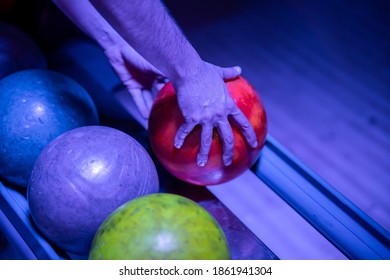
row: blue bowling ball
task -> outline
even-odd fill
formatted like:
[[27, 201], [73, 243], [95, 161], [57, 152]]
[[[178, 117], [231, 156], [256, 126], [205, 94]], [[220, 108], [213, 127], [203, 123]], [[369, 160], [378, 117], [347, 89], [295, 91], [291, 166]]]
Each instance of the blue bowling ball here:
[[26, 187], [34, 163], [39, 154], [45, 146], [56, 137], [67, 131], [82, 126], [98, 124], [98, 115], [95, 105], [87, 92], [74, 80], [61, 74], [47, 70], [23, 70], [10, 75], [0, 81], [0, 177], [11, 184]]
[[47, 69], [47, 61], [42, 51], [30, 36], [18, 27], [9, 23], [0, 22], [0, 79], [18, 71], [29, 69]]
[[59, 247], [73, 254], [84, 255], [88, 253], [92, 240], [98, 228], [107, 216], [124, 203], [140, 196], [159, 192], [159, 181], [155, 165], [147, 152], [140, 143], [127, 134], [114, 128], [103, 126], [85, 126], [67, 132], [58, 137], [46, 146], [35, 163], [27, 189], [27, 198], [33, 220], [42, 233], [51, 241]]

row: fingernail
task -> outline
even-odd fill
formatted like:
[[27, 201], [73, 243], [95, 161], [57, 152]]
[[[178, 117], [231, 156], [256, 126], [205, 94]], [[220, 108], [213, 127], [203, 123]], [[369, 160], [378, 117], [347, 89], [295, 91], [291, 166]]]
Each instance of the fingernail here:
[[203, 167], [207, 164], [206, 163], [205, 161], [198, 161], [198, 164], [197, 162], [198, 166]]
[[224, 165], [227, 166], [231, 165], [232, 161], [232, 159], [230, 158], [226, 158], [228, 159], [224, 159]]
[[239, 73], [243, 72], [242, 71], [241, 67], [237, 66], [232, 67]]
[[176, 143], [174, 144], [175, 148], [180, 149], [182, 145], [180, 144], [182, 143]]
[[252, 146], [254, 148], [256, 148], [258, 146], [258, 142], [257, 141], [253, 143]]

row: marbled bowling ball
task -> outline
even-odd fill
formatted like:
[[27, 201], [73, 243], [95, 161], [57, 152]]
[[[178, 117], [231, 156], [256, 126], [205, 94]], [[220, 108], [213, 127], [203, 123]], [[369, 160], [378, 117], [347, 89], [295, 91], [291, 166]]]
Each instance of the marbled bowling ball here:
[[145, 196], [133, 200], [123, 205], [113, 212], [101, 225], [94, 238], [89, 255], [89, 259], [139, 259], [176, 260], [221, 259], [230, 259], [230, 253], [225, 236], [220, 226], [205, 209], [193, 201], [178, 195], [166, 193], [160, 193]]
[[241, 76], [235, 79], [226, 81], [226, 85], [229, 92], [235, 103], [248, 119], [252, 125], [256, 134], [259, 145], [255, 148], [250, 147], [239, 129], [232, 123], [232, 127], [234, 139], [234, 155], [231, 166], [224, 166], [222, 159], [222, 144], [216, 129], [214, 129], [209, 157], [207, 164], [203, 167], [197, 166], [197, 157], [200, 147], [201, 127], [197, 126], [191, 131], [185, 140], [183, 146], [179, 149], [175, 148], [174, 143], [175, 136], [184, 119], [179, 108], [175, 92], [171, 83], [167, 83], [157, 95], [151, 110], [149, 121], [149, 133], [151, 146], [157, 158], [164, 167], [174, 176], [186, 182], [198, 185], [214, 185], [229, 181], [235, 178], [251, 167], [258, 158], [261, 150], [264, 144], [267, 131], [267, 122], [265, 110], [259, 95], [251, 84]]
[[98, 124], [98, 115], [95, 105], [87, 92], [74, 80], [61, 74], [47, 70], [23, 70], [10, 75], [0, 81], [0, 177], [13, 184], [26, 187], [34, 162], [44, 147], [53, 139], [63, 133], [77, 127]]
[[67, 132], [58, 137], [45, 147], [35, 163], [27, 189], [27, 198], [33, 220], [43, 235], [59, 247], [71, 253], [82, 255], [87, 254], [95, 232], [106, 217], [119, 206], [128, 201], [143, 195], [158, 192], [159, 188], [159, 182], [155, 165], [147, 152], [141, 144], [125, 133], [113, 128], [102, 126], [85, 126]]

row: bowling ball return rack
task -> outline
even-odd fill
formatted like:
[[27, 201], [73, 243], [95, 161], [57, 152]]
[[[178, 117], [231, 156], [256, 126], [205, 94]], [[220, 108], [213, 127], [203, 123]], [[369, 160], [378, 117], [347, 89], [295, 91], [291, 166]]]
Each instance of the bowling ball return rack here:
[[[246, 172], [232, 181], [216, 186], [203, 187], [188, 185], [173, 178], [158, 166], [160, 177], [162, 192], [171, 192], [183, 195], [196, 201], [210, 212], [221, 225], [225, 232], [232, 251], [232, 259], [309, 259], [313, 258], [324, 259], [334, 258], [339, 259], [390, 259], [389, 234], [362, 211], [296, 158], [273, 138], [269, 134], [259, 160]], [[23, 259], [85, 259], [86, 256], [73, 255], [57, 248], [43, 237], [32, 221], [25, 194], [26, 190], [0, 183], [0, 229], [12, 245]], [[139, 117], [129, 95], [122, 91], [116, 95], [123, 105], [145, 129], [147, 124]], [[313, 253], [305, 256], [304, 252], [295, 251], [296, 255], [288, 250], [295, 241], [300, 246], [307, 247], [307, 242], [315, 250], [331, 251], [330, 255]], [[135, 138], [149, 150], [146, 130]], [[311, 240], [300, 240], [306, 236], [296, 237], [312, 230]], [[288, 225], [287, 220], [295, 221], [295, 225]], [[271, 224], [282, 224], [283, 230]]]
[[[219, 223], [225, 232], [231, 250], [232, 258], [238, 260], [263, 259], [267, 260], [294, 259], [390, 259], [390, 234], [365, 213], [293, 155], [270, 135], [268, 135], [259, 159], [250, 169], [235, 179], [221, 185], [201, 187], [187, 184], [172, 177], [155, 161], [159, 173], [161, 192], [170, 192], [179, 194], [194, 200], [207, 209]], [[53, 69], [69, 76], [80, 82], [90, 92], [99, 110], [105, 117], [101, 120], [101, 124], [120, 129], [128, 133], [141, 143], [153, 157], [148, 141], [147, 123], [139, 114], [130, 96], [115, 75], [101, 50], [90, 43], [71, 42], [48, 57]], [[0, 179], [0, 231], [22, 259], [86, 259], [86, 256], [73, 255], [58, 248], [43, 237], [32, 221], [26, 197], [26, 190], [8, 184]]]

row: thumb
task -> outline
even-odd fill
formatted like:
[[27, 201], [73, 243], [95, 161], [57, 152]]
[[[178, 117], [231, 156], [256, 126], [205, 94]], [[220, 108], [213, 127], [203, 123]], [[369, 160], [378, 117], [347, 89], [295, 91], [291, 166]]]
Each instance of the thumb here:
[[237, 66], [233, 66], [235, 67], [223, 68], [222, 69], [222, 77], [225, 79], [232, 79], [238, 77], [240, 75], [241, 75], [242, 70], [241, 67]]
[[228, 67], [222, 67], [206, 62], [206, 64], [207, 64], [213, 68], [223, 79], [233, 79], [241, 75], [242, 70], [240, 66]]
[[242, 71], [240, 66], [228, 67], [224, 68], [216, 66], [215, 67], [223, 79], [232, 79], [236, 78], [241, 75], [241, 73]]

